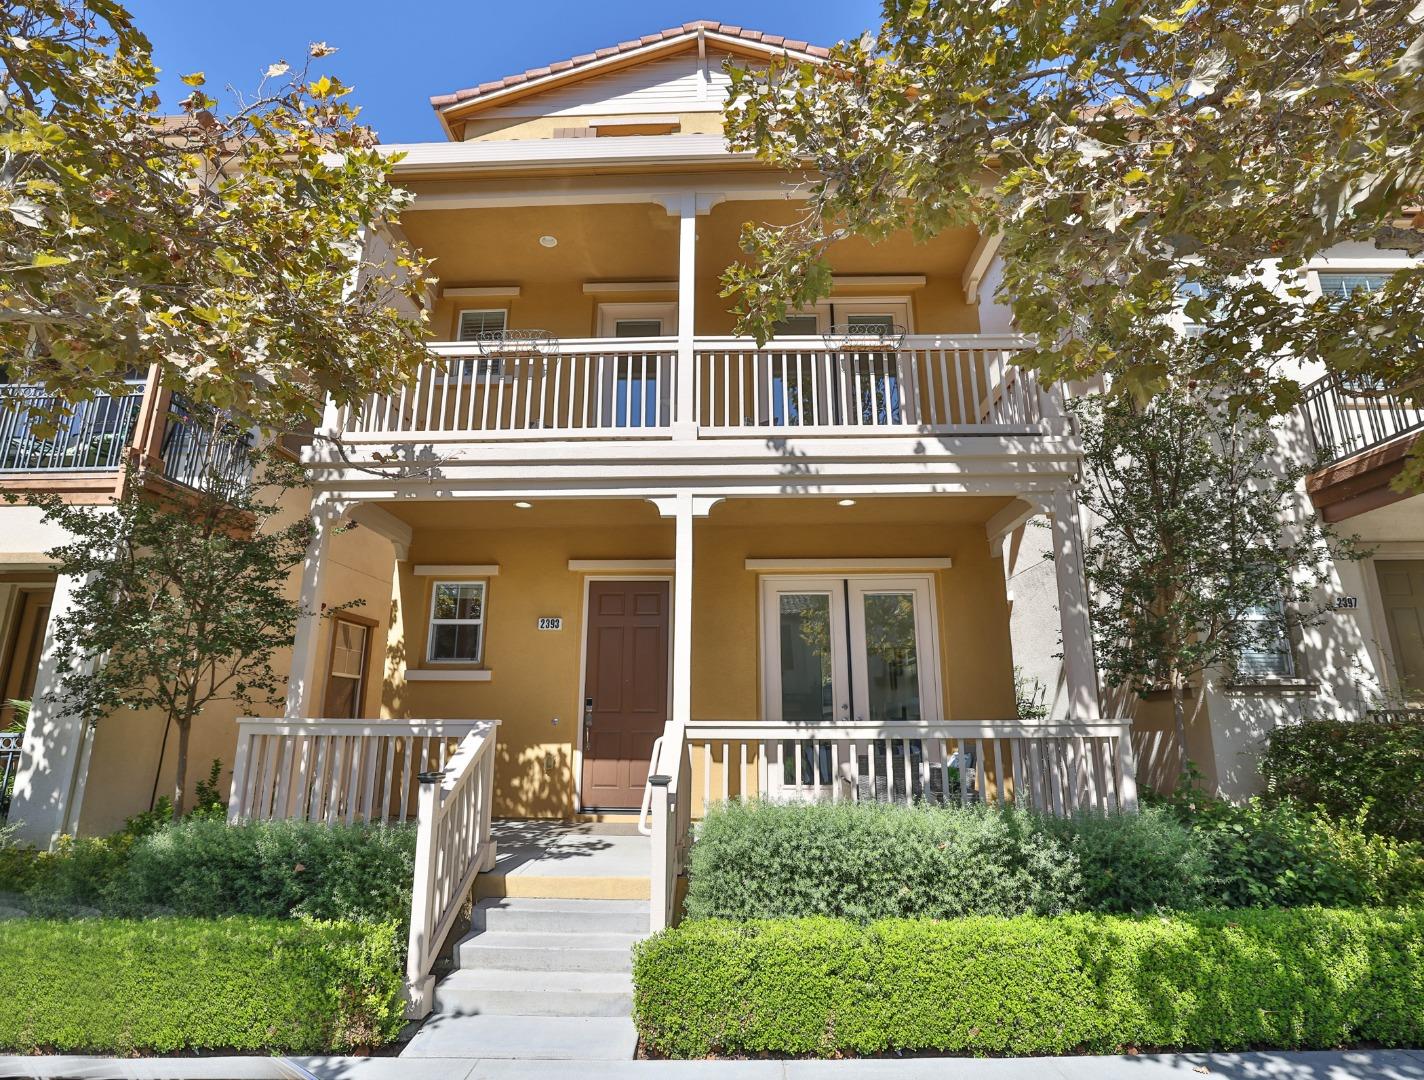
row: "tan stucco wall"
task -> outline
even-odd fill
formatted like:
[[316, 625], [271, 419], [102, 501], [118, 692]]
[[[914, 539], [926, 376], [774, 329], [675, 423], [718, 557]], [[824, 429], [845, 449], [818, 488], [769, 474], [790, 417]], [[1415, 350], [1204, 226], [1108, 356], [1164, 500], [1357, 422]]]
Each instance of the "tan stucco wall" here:
[[[418, 526], [399, 579], [397, 623], [409, 655], [393, 655], [384, 702], [387, 715], [405, 718], [494, 718], [500, 720], [496, 815], [566, 816], [574, 811], [574, 748], [580, 711], [580, 669], [585, 575], [568, 570], [569, 559], [668, 559], [674, 555], [673, 527], [645, 503], [594, 503], [589, 509], [605, 519], [524, 528], [502, 523], [490, 528]], [[950, 719], [986, 720], [1012, 717], [1013, 701], [1008, 615], [1001, 561], [991, 556], [981, 523], [997, 505], [993, 500], [866, 500], [838, 525], [829, 500], [808, 500], [799, 522], [791, 500], [741, 500], [723, 504], [695, 525], [692, 715], [700, 719], [755, 719], [760, 715], [759, 576], [743, 566], [747, 558], [846, 558], [950, 556], [953, 567], [935, 572], [945, 716]], [[488, 581], [485, 659], [489, 682], [407, 682], [405, 664], [422, 666], [431, 578], [415, 576], [412, 565], [419, 564], [497, 564], [500, 572]], [[537, 631], [538, 616], [563, 616], [562, 632]], [[447, 505], [441, 509], [454, 518], [462, 512]]]
[[[94, 745], [82, 801], [79, 826], [80, 834], [103, 834], [119, 828], [127, 818], [149, 807], [157, 774], [159, 795], [171, 793], [175, 772], [176, 732], [170, 733], [160, 766], [164, 721], [158, 713], [122, 711], [100, 721], [94, 731]], [[359, 528], [335, 535], [329, 545], [321, 602], [327, 608], [361, 599], [353, 613], [378, 622], [372, 632], [373, 648], [365, 697], [365, 716], [378, 715], [384, 651], [389, 620], [393, 550], [389, 542], [367, 529]], [[215, 702], [193, 725], [189, 751], [188, 786], [205, 777], [214, 758], [222, 761], [221, 784], [230, 784], [239, 715], [280, 716], [282, 703], [240, 710], [233, 702]], [[306, 512], [311, 497], [305, 489], [289, 492], [284, 502], [283, 522]], [[331, 621], [322, 619], [319, 629], [319, 685], [324, 686], [331, 636]], [[290, 664], [290, 652], [284, 649], [275, 658], [273, 668], [284, 678]], [[300, 567], [289, 577], [288, 592], [295, 599], [300, 587]]]
[[[409, 238], [431, 257], [443, 287], [519, 285], [519, 297], [456, 297], [439, 299], [432, 312], [431, 333], [436, 339], [453, 340], [460, 309], [506, 308], [511, 327], [545, 329], [560, 337], [596, 337], [598, 302], [675, 301], [678, 260], [677, 222], [660, 205], [632, 204], [500, 208], [496, 210], [440, 210], [408, 212], [401, 221]], [[965, 303], [961, 277], [976, 240], [972, 230], [954, 230], [922, 243], [903, 231], [874, 244], [856, 237], [834, 245], [827, 254], [833, 272], [843, 275], [925, 275], [923, 286], [838, 286], [834, 296], [909, 296], [913, 329], [920, 333], [973, 333], [979, 330], [978, 309]], [[786, 201], [728, 201], [698, 219], [694, 331], [703, 335], [725, 335], [733, 332], [732, 300], [719, 296], [724, 268], [743, 258], [738, 239], [746, 221], [788, 224], [802, 212], [802, 205]], [[588, 295], [583, 284], [609, 281], [671, 282], [671, 290], [642, 294]], [[559, 243], [553, 248], [541, 247], [539, 237], [553, 235]]]
[[[723, 130], [723, 118], [721, 112], [659, 112], [654, 114], [612, 113], [586, 116], [504, 117], [489, 119], [473, 119], [462, 123], [463, 141], [525, 141], [554, 138], [556, 131], [572, 128], [584, 128], [602, 123], [644, 120], [651, 114], [657, 117], [675, 116], [679, 125], [676, 134], [717, 134]], [[636, 139], [639, 136], [617, 136]]]

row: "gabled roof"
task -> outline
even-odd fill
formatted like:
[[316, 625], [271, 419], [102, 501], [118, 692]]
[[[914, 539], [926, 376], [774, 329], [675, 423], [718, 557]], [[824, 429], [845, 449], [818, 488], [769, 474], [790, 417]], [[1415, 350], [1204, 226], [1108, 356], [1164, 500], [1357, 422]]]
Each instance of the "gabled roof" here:
[[813, 61], [827, 58], [829, 49], [802, 41], [710, 20], [699, 20], [632, 40], [450, 93], [432, 96], [429, 100], [445, 122], [453, 112], [489, 105], [495, 100], [539, 90], [594, 74], [601, 69], [680, 50], [701, 40], [743, 52], [782, 55]]

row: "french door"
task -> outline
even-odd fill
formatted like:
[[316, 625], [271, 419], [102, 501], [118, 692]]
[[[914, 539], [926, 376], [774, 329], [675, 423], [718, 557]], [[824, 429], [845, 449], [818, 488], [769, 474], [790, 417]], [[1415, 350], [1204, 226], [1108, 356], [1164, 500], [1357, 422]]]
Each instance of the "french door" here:
[[[855, 721], [875, 723], [936, 722], [942, 717], [932, 578], [928, 576], [866, 576], [767, 578], [763, 580], [764, 718], [809, 724]], [[813, 762], [809, 743], [783, 754], [783, 781], [824, 786], [833, 782], [830, 749], [822, 744]], [[886, 744], [880, 743], [877, 752], [883, 757]]]
[[940, 718], [939, 667], [934, 629], [934, 594], [930, 576], [866, 576], [766, 578], [763, 584], [763, 635], [766, 643], [764, 713], [766, 719], [813, 723], [847, 720], [878, 722], [934, 722]]

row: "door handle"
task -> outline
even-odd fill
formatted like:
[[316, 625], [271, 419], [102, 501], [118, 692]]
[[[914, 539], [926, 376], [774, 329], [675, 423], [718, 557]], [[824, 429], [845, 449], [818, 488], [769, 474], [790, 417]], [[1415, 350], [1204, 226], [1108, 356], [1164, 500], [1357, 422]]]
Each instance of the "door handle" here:
[[586, 749], [589, 744], [591, 736], [592, 716], [594, 703], [592, 698], [586, 698], [584, 704], [583, 729], [583, 745]]

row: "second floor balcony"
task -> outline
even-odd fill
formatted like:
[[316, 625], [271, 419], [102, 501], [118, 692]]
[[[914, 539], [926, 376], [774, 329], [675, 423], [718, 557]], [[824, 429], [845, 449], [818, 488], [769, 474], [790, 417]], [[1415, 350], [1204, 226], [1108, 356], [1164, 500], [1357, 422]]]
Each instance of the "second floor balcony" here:
[[0, 384], [0, 488], [15, 490], [57, 490], [103, 496], [117, 489], [126, 466], [130, 461], [145, 464], [149, 473], [184, 488], [201, 489], [212, 483], [227, 484], [248, 471], [249, 436], [216, 435], [208, 420], [191, 409], [180, 397], [157, 386], [154, 381], [128, 380], [124, 393], [96, 397], [68, 405], [38, 385]]
[[674, 337], [555, 339], [530, 336], [478, 343], [436, 343], [413, 381], [397, 395], [375, 395], [340, 414], [340, 431], [348, 443], [483, 442], [500, 440], [749, 439], [939, 435], [1067, 434], [1070, 429], [1058, 388], [1046, 390], [1013, 362], [1025, 339], [1011, 335], [907, 335], [851, 329], [843, 333], [779, 338], [759, 347], [749, 338], [697, 337], [687, 344]]

